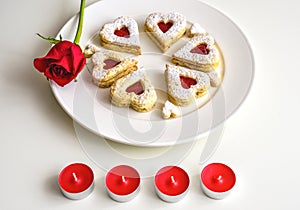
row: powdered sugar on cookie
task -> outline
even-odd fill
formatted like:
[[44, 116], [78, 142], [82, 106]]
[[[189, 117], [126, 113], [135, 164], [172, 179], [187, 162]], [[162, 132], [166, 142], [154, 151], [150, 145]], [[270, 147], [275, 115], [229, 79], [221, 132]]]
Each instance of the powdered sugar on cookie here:
[[101, 45], [106, 48], [109, 49], [117, 51], [125, 52], [134, 54], [139, 55], [141, 54], [141, 50], [139, 38], [139, 34], [137, 22], [132, 18], [131, 17], [121, 16], [113, 21], [112, 23], [108, 23], [103, 26], [99, 34], [101, 39]]
[[[139, 39], [139, 35], [138, 26], [136, 22], [133, 18], [124, 16], [120, 16], [122, 17], [118, 17], [113, 23], [108, 23], [104, 25], [100, 32], [100, 34], [104, 36], [108, 41], [113, 42], [118, 42], [125, 43], [129, 45], [134, 45], [139, 46], [140, 44]], [[124, 26], [126, 26], [127, 27], [130, 34], [129, 37], [121, 37], [114, 34], [114, 33], [116, 29], [120, 29]]]
[[[148, 16], [146, 20], [146, 25], [151, 28], [152, 28], [153, 32], [157, 33], [159, 37], [166, 40], [171, 38], [179, 32], [183, 30], [186, 26], [186, 18], [182, 15], [178, 13], [175, 12], [171, 12], [166, 14], [158, 13], [153, 13]], [[160, 22], [163, 21], [164, 23], [171, 22], [173, 24], [167, 32], [163, 33], [159, 27], [158, 28], [158, 23]]]
[[99, 51], [101, 52], [96, 52], [91, 58], [93, 65], [92, 75], [93, 81], [97, 86], [102, 87], [109, 87], [113, 82], [137, 69], [137, 63], [138, 63], [135, 59], [129, 58], [127, 58], [122, 55], [121, 54], [110, 51]]
[[[201, 35], [199, 35], [194, 37], [183, 47], [174, 54], [174, 57], [177, 57], [195, 62], [196, 63], [206, 64], [210, 64], [215, 62], [215, 60], [219, 58], [219, 54], [218, 50], [214, 47], [214, 39], [211, 35], [205, 34]], [[201, 43], [205, 43], [207, 46], [208, 51], [209, 49], [209, 53], [206, 55], [196, 53], [192, 53], [191, 50]]]
[[209, 72], [207, 72], [207, 76], [208, 75], [210, 79], [210, 83], [212, 87], [216, 87], [220, 85], [222, 80], [220, 73], [215, 70]]
[[[193, 99], [198, 98], [206, 94], [206, 93], [210, 86], [210, 81], [208, 75], [202, 72], [194, 70], [186, 69], [186, 68], [173, 65], [168, 65], [167, 63], [165, 72], [167, 83], [168, 92], [169, 98], [174, 104], [178, 105], [185, 106], [191, 103]], [[188, 88], [184, 88], [182, 85], [181, 76], [195, 80], [196, 84], [192, 85]]]
[[[111, 95], [111, 101], [114, 105], [119, 106], [131, 106], [135, 110], [139, 112], [146, 112], [151, 110], [154, 106], [156, 102], [157, 98], [156, 92], [153, 86], [145, 73], [144, 69], [140, 69], [126, 76], [121, 78], [115, 82], [112, 86], [110, 91]], [[142, 88], [141, 91], [136, 89], [138, 88]], [[136, 88], [131, 87], [136, 86]], [[135, 92], [139, 91], [139, 93]]]
[[101, 49], [95, 45], [93, 44], [89, 44], [85, 47], [84, 51], [85, 52], [83, 52], [86, 57], [90, 57], [97, 52], [101, 51]]
[[192, 37], [199, 34], [205, 34], [208, 32], [202, 27], [201, 26], [201, 25], [197, 23], [193, 23], [190, 28], [188, 32], [188, 36], [191, 37]]
[[182, 15], [178, 13], [174, 12], [171, 12], [166, 14], [158, 13], [153, 13], [148, 16], [145, 21], [145, 30], [147, 34], [158, 47], [164, 52], [174, 43], [183, 36], [186, 31], [186, 18]]
[[164, 105], [163, 109], [162, 110], [162, 115], [164, 119], [174, 118], [180, 116], [181, 114], [179, 107], [175, 105], [169, 101], [167, 100]]

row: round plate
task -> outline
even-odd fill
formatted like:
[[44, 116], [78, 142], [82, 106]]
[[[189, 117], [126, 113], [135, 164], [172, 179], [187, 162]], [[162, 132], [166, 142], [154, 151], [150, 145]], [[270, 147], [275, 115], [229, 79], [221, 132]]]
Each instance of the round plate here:
[[[93, 84], [88, 65], [81, 73], [77, 79], [64, 87], [60, 87], [55, 83], [50, 81], [51, 88], [57, 100], [66, 112], [78, 123], [94, 133], [107, 139], [131, 145], [148, 146], [164, 146], [185, 143], [207, 135], [209, 131], [223, 122], [237, 110], [247, 95], [251, 86], [254, 74], [254, 60], [251, 48], [244, 34], [231, 20], [218, 10], [201, 2], [193, 0], [186, 0], [183, 5], [182, 0], [154, 0], [150, 2], [146, 0], [105, 0], [94, 3], [85, 9], [84, 26], [80, 44], [83, 49], [89, 42], [99, 46], [98, 32], [105, 23], [111, 22], [119, 16], [131, 16], [138, 22], [142, 47], [142, 55], [137, 57], [140, 66], [144, 67], [158, 94], [158, 104], [154, 110], [148, 113], [138, 113], [129, 108], [114, 107], [110, 102], [109, 89], [102, 89]], [[164, 79], [164, 71], [166, 63], [170, 63], [170, 56], [184, 44], [180, 41], [170, 48], [167, 53], [163, 54], [158, 49], [143, 32], [144, 19], [151, 13], [156, 12], [166, 13], [172, 10], [185, 15], [189, 24], [198, 23], [214, 37], [223, 53], [225, 65], [225, 75], [221, 86], [217, 89], [212, 88], [209, 94], [212, 99], [203, 101], [200, 108], [189, 109], [181, 108], [183, 116], [165, 121], [161, 116], [162, 105], [166, 99], [166, 87]], [[73, 40], [77, 28], [78, 14], [67, 22], [59, 33], [64, 39]]]

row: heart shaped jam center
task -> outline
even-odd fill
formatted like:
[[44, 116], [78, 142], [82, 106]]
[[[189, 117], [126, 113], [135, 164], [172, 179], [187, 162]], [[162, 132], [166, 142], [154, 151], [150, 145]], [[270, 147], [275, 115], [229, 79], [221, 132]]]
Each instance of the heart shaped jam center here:
[[189, 77], [180, 76], [180, 78], [181, 84], [184, 89], [189, 89], [192, 85], [196, 85], [197, 83], [198, 82], [194, 79]]
[[116, 29], [114, 32], [115, 35], [121, 37], [128, 38], [130, 34], [130, 33], [127, 27], [125, 26], [124, 26], [120, 29]]
[[173, 23], [172, 22], [168, 22], [166, 23], [163, 21], [162, 21], [157, 24], [160, 29], [163, 33], [166, 33], [173, 25]]
[[209, 48], [208, 50], [207, 45], [206, 43], [203, 43], [199, 44], [189, 52], [194, 53], [195, 53], [203, 55], [205, 55], [209, 54]]
[[104, 59], [105, 66], [103, 68], [106, 70], [110, 69], [116, 66], [120, 63], [122, 63], [120, 61], [116, 61], [112, 59], [106, 59], [105, 61]]
[[144, 93], [144, 88], [141, 82], [142, 81], [139, 81], [135, 83], [128, 87], [127, 86], [126, 92], [129, 93], [133, 92], [137, 95], [140, 95]]

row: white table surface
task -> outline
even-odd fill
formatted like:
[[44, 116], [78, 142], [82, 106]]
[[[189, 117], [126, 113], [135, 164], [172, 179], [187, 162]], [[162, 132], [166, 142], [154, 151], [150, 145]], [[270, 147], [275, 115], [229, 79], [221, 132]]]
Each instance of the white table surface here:
[[[225, 200], [213, 200], [208, 198], [201, 192], [197, 178], [200, 170], [199, 157], [206, 141], [205, 139], [198, 140], [193, 146], [193, 148], [179, 164], [187, 170], [191, 177], [191, 188], [189, 194], [181, 201], [175, 204], [166, 203], [157, 198], [153, 190], [152, 178], [143, 178], [141, 191], [135, 199], [127, 203], [118, 203], [110, 199], [105, 192], [104, 182], [105, 171], [98, 166], [81, 147], [75, 132], [73, 120], [64, 112], [53, 96], [47, 80], [33, 68], [32, 62], [35, 57], [39, 57], [48, 51], [50, 45], [36, 37], [36, 32], [51, 36], [55, 35], [68, 19], [78, 12], [80, 1], [68, 0], [54, 0], [50, 1], [32, 0], [17, 0], [13, 1], [2, 1], [0, 9], [1, 32], [0, 39], [0, 99], [0, 123], [1, 127], [0, 138], [0, 210], [21, 209], [39, 210], [82, 209], [167, 209], [252, 209], [300, 209], [299, 190], [300, 186], [299, 123], [299, 74], [300, 24], [299, 1], [293, 0], [284, 1], [258, 0], [245, 1], [233, 0], [204, 0], [209, 4], [222, 11], [234, 21], [245, 33], [253, 49], [256, 63], [256, 70], [253, 86], [246, 100], [235, 114], [225, 122], [221, 143], [214, 154], [207, 162], [223, 162], [232, 167], [237, 174], [237, 183], [232, 193]], [[61, 168], [71, 162], [83, 162], [91, 166], [95, 174], [95, 190], [87, 199], [75, 201], [64, 198], [57, 187], [56, 179]], [[141, 148], [139, 153], [138, 148], [117, 144], [111, 144], [113, 148], [133, 157], [143, 154], [154, 155], [162, 148]], [[87, 6], [97, 1], [87, 0]]]

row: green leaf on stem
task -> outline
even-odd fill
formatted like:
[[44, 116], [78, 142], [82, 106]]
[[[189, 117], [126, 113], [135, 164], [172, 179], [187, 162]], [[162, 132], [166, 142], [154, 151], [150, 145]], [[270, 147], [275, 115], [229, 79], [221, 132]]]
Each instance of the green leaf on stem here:
[[62, 42], [62, 37], [60, 34], [60, 39], [58, 40], [54, 38], [50, 37], [45, 37], [38, 33], [37, 34], [38, 36], [43, 39], [47, 41], [52, 44], [56, 44], [60, 42], [61, 40]]

